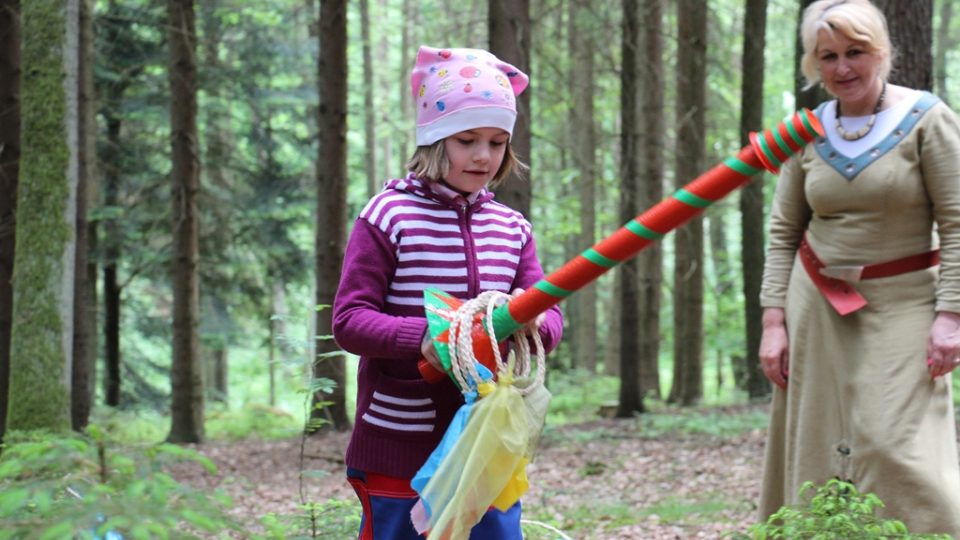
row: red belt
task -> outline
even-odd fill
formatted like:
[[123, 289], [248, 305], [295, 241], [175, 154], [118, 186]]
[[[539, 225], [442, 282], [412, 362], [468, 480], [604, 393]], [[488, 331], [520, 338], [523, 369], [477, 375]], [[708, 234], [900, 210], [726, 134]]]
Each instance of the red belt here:
[[852, 285], [860, 280], [888, 277], [929, 268], [939, 264], [939, 250], [934, 250], [894, 260], [868, 265], [856, 265], [828, 266], [823, 263], [809, 245], [804, 237], [798, 250], [802, 264], [813, 283], [841, 316], [854, 312], [868, 304], [866, 300]]

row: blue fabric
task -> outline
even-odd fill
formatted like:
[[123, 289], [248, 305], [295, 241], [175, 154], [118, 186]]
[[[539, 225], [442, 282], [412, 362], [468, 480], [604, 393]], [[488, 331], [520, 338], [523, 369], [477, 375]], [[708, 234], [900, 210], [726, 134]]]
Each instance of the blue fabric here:
[[[363, 513], [358, 538], [365, 540], [369, 538], [376, 540], [422, 540], [423, 537], [416, 533], [410, 519], [410, 512], [418, 498], [372, 495], [367, 492], [364, 484], [365, 474], [361, 471], [354, 469], [348, 469], [347, 474], [363, 505]], [[504, 513], [492, 507], [471, 531], [470, 540], [523, 540], [520, 524], [522, 505], [519, 501]], [[364, 530], [370, 520], [372, 527], [372, 536], [364, 537]]]

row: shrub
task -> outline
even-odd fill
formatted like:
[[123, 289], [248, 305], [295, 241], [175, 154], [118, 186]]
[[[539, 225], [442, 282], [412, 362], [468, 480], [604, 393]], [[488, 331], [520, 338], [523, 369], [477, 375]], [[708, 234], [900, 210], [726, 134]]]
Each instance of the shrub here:
[[756, 524], [747, 529], [751, 540], [782, 539], [808, 539], [823, 540], [846, 539], [868, 540], [891, 539], [949, 539], [949, 535], [911, 535], [903, 522], [892, 519], [883, 519], [875, 515], [876, 510], [884, 506], [881, 500], [873, 493], [861, 494], [853, 484], [839, 480], [833, 479], [820, 486], [808, 481], [801, 486], [799, 498], [806, 503], [782, 507], [764, 523]]

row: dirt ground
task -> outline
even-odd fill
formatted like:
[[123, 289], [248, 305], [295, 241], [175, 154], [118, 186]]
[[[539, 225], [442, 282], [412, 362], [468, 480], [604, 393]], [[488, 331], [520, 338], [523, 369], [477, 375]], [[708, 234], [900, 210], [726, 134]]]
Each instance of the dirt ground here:
[[[581, 539], [661, 539], [720, 538], [727, 532], [744, 530], [754, 517], [764, 442], [764, 430], [756, 429], [722, 437], [703, 434], [666, 433], [646, 439], [635, 420], [600, 420], [550, 430], [541, 441], [537, 458], [527, 469], [532, 487], [524, 497], [524, 519], [554, 523], [567, 537]], [[176, 477], [194, 485], [221, 489], [232, 497], [237, 516], [262, 516], [272, 511], [278, 514], [297, 514], [299, 499], [300, 439], [279, 441], [247, 441], [227, 443], [208, 443], [197, 449], [217, 463], [218, 474], [211, 477], [191, 468], [178, 471]], [[348, 433], [332, 433], [308, 439], [304, 445], [305, 470], [323, 470], [330, 474], [309, 478], [306, 483], [306, 500], [353, 499], [353, 492], [344, 479], [343, 455]], [[563, 538], [544, 532], [535, 538]]]

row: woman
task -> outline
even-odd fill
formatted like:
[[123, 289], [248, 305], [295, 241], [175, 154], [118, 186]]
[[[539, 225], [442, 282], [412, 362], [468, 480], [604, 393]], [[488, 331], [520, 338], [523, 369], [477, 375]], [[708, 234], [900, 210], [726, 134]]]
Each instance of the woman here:
[[820, 0], [807, 7], [802, 23], [803, 71], [810, 85], [821, 83], [835, 98], [816, 109], [826, 134], [785, 164], [780, 176], [770, 220], [770, 245], [762, 286], [763, 328], [760, 355], [764, 374], [776, 385], [767, 446], [760, 512], [764, 518], [795, 499], [804, 481], [820, 483], [835, 477], [853, 482], [861, 491], [875, 493], [886, 503], [881, 515], [904, 521], [912, 532], [948, 533], [960, 538], [960, 484], [950, 375], [960, 356], [960, 124], [955, 114], [934, 95], [888, 83], [892, 52], [884, 16], [869, 0]]

